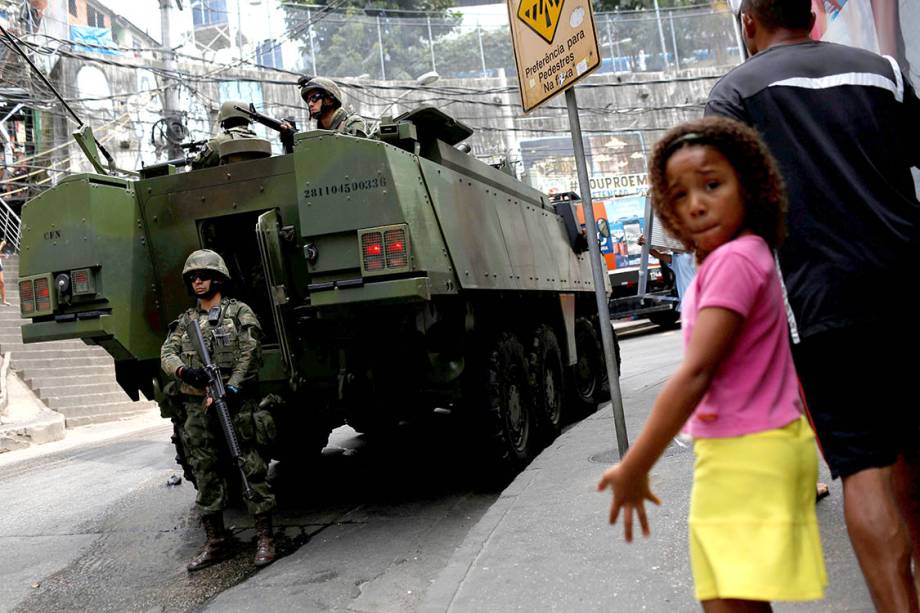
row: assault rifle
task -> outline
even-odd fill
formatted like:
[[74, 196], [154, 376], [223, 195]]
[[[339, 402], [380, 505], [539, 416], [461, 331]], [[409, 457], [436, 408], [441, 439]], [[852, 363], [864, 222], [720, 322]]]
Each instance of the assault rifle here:
[[[281, 120], [262, 114], [256, 110], [254, 104], [250, 103], [248, 108], [237, 105], [235, 105], [235, 109], [245, 114], [253, 121], [265, 126], [270, 129], [279, 132], [282, 145], [285, 153], [293, 153], [293, 137], [297, 130], [296, 122], [292, 119]], [[290, 127], [284, 125], [285, 121]]]
[[195, 157], [207, 144], [209, 140], [205, 139], [181, 144], [180, 148], [187, 152], [184, 157], [173, 159], [150, 165], [144, 165], [140, 173], [142, 178], [149, 178], [164, 175], [168, 173], [168, 167], [171, 166], [178, 168], [189, 166], [193, 163]]
[[239, 469], [245, 496], [250, 499], [254, 497], [242, 465], [244, 461], [236, 431], [233, 424], [226, 398], [227, 393], [218, 366], [213, 363], [202, 334], [198, 321], [194, 318], [190, 323], [192, 330], [192, 340], [210, 380], [207, 387], [208, 395], [212, 400], [212, 405], [217, 412], [217, 416], [232, 459]]

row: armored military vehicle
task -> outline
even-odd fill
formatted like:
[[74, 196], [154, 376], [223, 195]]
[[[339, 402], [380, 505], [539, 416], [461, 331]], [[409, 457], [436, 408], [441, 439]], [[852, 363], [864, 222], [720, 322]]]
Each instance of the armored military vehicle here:
[[468, 127], [433, 108], [423, 107], [384, 124], [375, 140], [316, 130], [297, 134], [292, 154], [270, 157], [258, 138], [230, 142], [219, 166], [179, 173], [172, 163], [146, 167], [136, 181], [100, 174], [72, 175], [24, 206], [20, 285], [25, 342], [75, 338], [104, 347], [115, 359], [117, 380], [129, 394], [157, 399], [164, 417], [174, 417], [169, 380], [159, 369], [159, 352], [170, 322], [191, 304], [180, 274], [186, 255], [205, 247], [221, 253], [230, 270], [235, 291], [227, 292], [253, 306], [263, 325], [263, 362], [258, 379], [280, 426], [272, 455], [286, 459], [324, 446], [331, 429], [346, 422], [362, 433], [384, 433], [398, 422], [439, 409], [456, 413], [482, 441], [471, 446], [505, 468], [517, 470], [558, 433], [565, 420], [595, 409], [608, 395], [589, 259], [580, 242], [570, 204], [555, 207], [544, 195], [454, 147], [473, 133]]

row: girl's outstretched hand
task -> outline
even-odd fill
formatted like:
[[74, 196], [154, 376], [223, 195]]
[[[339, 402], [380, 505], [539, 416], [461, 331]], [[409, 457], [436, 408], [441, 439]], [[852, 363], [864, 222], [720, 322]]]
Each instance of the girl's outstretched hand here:
[[633, 530], [633, 515], [634, 509], [638, 516], [643, 535], [648, 537], [650, 533], [648, 521], [644, 506], [646, 500], [650, 501], [659, 506], [661, 501], [651, 492], [647, 473], [639, 474], [633, 474], [623, 469], [623, 463], [612, 466], [605, 471], [597, 486], [597, 491], [602, 491], [609, 487], [613, 489], [613, 495], [609, 518], [610, 524], [616, 524], [621, 508], [624, 510], [624, 534], [626, 542], [632, 542]]

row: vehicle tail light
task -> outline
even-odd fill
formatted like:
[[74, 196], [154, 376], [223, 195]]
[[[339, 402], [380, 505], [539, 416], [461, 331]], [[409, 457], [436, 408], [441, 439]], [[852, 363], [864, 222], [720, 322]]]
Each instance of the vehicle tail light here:
[[95, 293], [94, 279], [89, 268], [71, 270], [72, 293], [75, 295], [86, 295]]
[[20, 304], [21, 314], [26, 315], [31, 315], [35, 310], [33, 280], [24, 280], [19, 282]]
[[42, 277], [34, 280], [35, 310], [40, 312], [45, 311], [51, 311], [52, 308], [51, 303], [49, 280], [47, 277]]
[[408, 266], [408, 259], [406, 233], [404, 228], [387, 230], [384, 235], [386, 256], [386, 264], [387, 268], [402, 268]]
[[375, 271], [384, 270], [386, 257], [385, 259], [382, 232], [368, 232], [361, 237], [363, 266], [366, 271]]

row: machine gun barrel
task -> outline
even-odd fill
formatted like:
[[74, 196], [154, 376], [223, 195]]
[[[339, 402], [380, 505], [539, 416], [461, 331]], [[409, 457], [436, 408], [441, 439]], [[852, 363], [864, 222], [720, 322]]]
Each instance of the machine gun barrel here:
[[239, 469], [245, 496], [250, 499], [254, 497], [243, 467], [244, 460], [236, 431], [233, 425], [228, 405], [226, 401], [226, 390], [218, 367], [213, 362], [204, 340], [198, 321], [193, 319], [191, 323], [193, 342], [210, 380], [208, 384], [208, 395], [212, 400], [212, 406], [216, 409], [219, 422], [232, 459]]
[[[261, 124], [272, 130], [279, 132], [281, 140], [285, 153], [293, 153], [293, 136], [297, 129], [296, 122], [290, 119], [284, 121], [262, 114], [256, 110], [254, 104], [250, 103], [248, 108], [237, 105], [234, 108], [248, 116], [251, 120]], [[285, 121], [288, 125], [284, 125]]]

